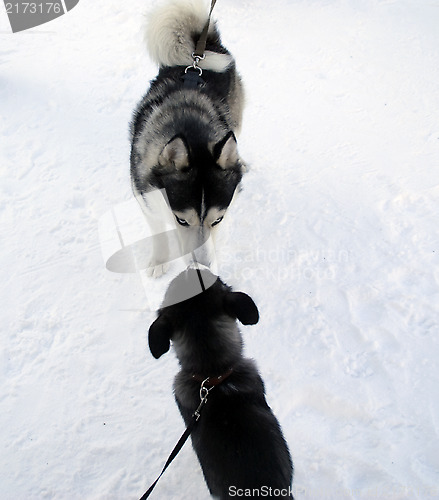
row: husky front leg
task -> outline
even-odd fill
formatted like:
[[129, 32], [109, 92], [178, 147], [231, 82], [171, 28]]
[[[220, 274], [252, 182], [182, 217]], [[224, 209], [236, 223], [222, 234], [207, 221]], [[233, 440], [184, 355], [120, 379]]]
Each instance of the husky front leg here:
[[172, 244], [173, 234], [175, 230], [175, 223], [164, 195], [161, 190], [155, 189], [143, 194], [139, 192], [133, 181], [133, 191], [145, 218], [148, 228], [151, 244], [149, 261], [146, 266], [146, 276], [158, 278], [169, 270], [169, 263], [172, 258], [170, 255], [170, 248]]
[[[170, 258], [170, 244], [169, 240], [166, 236], [166, 233], [156, 234], [152, 241], [152, 255], [150, 264], [146, 271], [147, 276], [157, 278], [163, 275], [168, 271], [170, 266], [169, 262]], [[161, 228], [156, 228], [159, 230]]]

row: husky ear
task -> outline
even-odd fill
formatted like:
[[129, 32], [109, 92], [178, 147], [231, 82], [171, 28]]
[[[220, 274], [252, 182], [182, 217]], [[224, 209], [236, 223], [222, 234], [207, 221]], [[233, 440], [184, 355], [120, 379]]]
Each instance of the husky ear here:
[[149, 329], [148, 339], [149, 343], [149, 347], [152, 354], [157, 360], [160, 357], [169, 350], [170, 346], [170, 339], [172, 332], [172, 328], [168, 321], [163, 316], [159, 316], [154, 322]]
[[159, 156], [159, 164], [163, 167], [169, 168], [170, 167], [180, 170], [185, 167], [189, 165], [189, 158], [188, 149], [186, 143], [180, 136], [176, 136], [169, 141], [163, 149]]
[[229, 292], [224, 299], [224, 306], [226, 311], [230, 316], [235, 317], [244, 325], [249, 325], [256, 324], [259, 320], [259, 313], [256, 305], [250, 297], [244, 293], [240, 292]]
[[213, 153], [216, 162], [221, 168], [225, 169], [236, 166], [236, 165], [239, 160], [236, 137], [231, 130], [223, 139], [214, 146]]

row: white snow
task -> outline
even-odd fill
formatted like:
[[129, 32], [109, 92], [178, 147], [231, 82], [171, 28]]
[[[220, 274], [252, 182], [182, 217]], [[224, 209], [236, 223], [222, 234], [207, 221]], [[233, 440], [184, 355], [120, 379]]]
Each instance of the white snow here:
[[[219, 0], [215, 9], [225, 43], [234, 54], [246, 86], [248, 101], [238, 147], [250, 166], [243, 189], [219, 231], [217, 258], [221, 277], [231, 285], [252, 295], [260, 310], [260, 324], [243, 328], [247, 355], [255, 358], [266, 383], [268, 400], [281, 423], [295, 462], [294, 490], [297, 499], [439, 499], [438, 303], [439, 299], [439, 4], [438, 0], [280, 0], [276, 2]], [[98, 220], [111, 208], [130, 199], [128, 124], [132, 110], [157, 72], [143, 48], [142, 17], [153, 1], [82, 0], [70, 13], [32, 30], [12, 35], [3, 5], [0, 9], [0, 255], [1, 259], [0, 430], [0, 496], [2, 500], [55, 499], [137, 499], [157, 476], [184, 427], [172, 396], [172, 379], [179, 367], [172, 352], [157, 361], [149, 354], [145, 335], [156, 314], [149, 309], [140, 276], [107, 272], [99, 245]], [[202, 500], [210, 497], [189, 442], [159, 483], [151, 499]]]

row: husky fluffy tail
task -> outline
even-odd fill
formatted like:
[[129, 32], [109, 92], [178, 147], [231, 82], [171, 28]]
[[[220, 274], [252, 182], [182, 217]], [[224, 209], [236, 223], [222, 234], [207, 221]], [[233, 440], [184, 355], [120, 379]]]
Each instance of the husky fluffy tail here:
[[[150, 57], [160, 66], [189, 66], [193, 63], [192, 53], [194, 52], [196, 43], [208, 19], [209, 9], [205, 1], [201, 0], [173, 0], [155, 9], [148, 17], [146, 31], [146, 40]], [[205, 50], [205, 59], [198, 64], [202, 69], [222, 72], [226, 70], [233, 60], [232, 55]], [[215, 23], [211, 22], [209, 29], [209, 36], [219, 40], [219, 35]]]

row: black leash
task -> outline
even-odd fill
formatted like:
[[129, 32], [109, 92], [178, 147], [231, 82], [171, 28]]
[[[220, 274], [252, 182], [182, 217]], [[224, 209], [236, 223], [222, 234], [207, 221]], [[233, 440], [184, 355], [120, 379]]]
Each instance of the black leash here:
[[202, 72], [202, 68], [198, 65], [200, 61], [204, 59], [209, 27], [210, 25], [212, 12], [217, 0], [211, 0], [211, 5], [208, 18], [197, 42], [195, 50], [192, 54], [193, 64], [185, 69], [185, 73], [183, 79], [185, 88], [195, 89], [203, 84], [204, 80], [201, 78]]
[[[200, 390], [200, 404], [193, 414], [190, 422], [169, 456], [160, 474], [145, 493], [141, 496], [140, 500], [145, 500], [148, 498], [165, 471], [175, 458], [191, 434], [201, 415], [201, 411], [207, 400], [207, 396], [216, 384], [208, 388], [204, 385], [209, 381], [209, 377], [202, 382]], [[184, 82], [185, 87], [190, 88], [196, 88], [204, 82], [201, 78], [202, 70], [198, 65], [199, 61], [205, 58], [204, 52], [206, 47], [208, 33], [213, 9], [217, 0], [211, 0], [211, 6], [207, 20], [196, 46], [193, 56], [194, 61], [192, 66], [188, 66], [185, 71]], [[198, 265], [196, 269], [202, 290], [205, 291], [205, 287], [202, 278]], [[218, 383], [222, 381], [222, 377], [218, 377]]]
[[216, 3], [216, 0], [211, 0], [211, 5], [208, 18], [198, 41], [196, 47], [194, 54], [195, 58], [197, 56], [201, 58], [203, 58], [204, 57], [204, 53], [206, 46], [209, 27], [211, 19], [212, 12], [214, 7]]
[[200, 269], [199, 270], [198, 262], [195, 255], [194, 251], [191, 251], [193, 260], [196, 270], [200, 285], [203, 292], [207, 289], [206, 288], [204, 284]]
[[211, 386], [210, 388], [205, 387], [205, 384], [209, 382], [209, 377], [202, 382], [200, 390], [200, 403], [198, 407], [193, 414], [190, 422], [185, 431], [175, 446], [167, 460], [160, 474], [154, 482], [139, 500], [145, 500], [148, 498], [163, 474], [168, 467], [175, 458], [189, 437], [198, 421], [201, 415], [201, 411], [203, 407], [207, 401], [207, 397], [209, 393], [215, 386]]
[[151, 493], [159, 480], [164, 473], [167, 468], [174, 459], [181, 449], [187, 440], [191, 433], [194, 427], [197, 422], [197, 420], [193, 418], [171, 453], [165, 465], [160, 474], [154, 482], [144, 494], [140, 500], [144, 500], [148, 498]]

